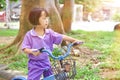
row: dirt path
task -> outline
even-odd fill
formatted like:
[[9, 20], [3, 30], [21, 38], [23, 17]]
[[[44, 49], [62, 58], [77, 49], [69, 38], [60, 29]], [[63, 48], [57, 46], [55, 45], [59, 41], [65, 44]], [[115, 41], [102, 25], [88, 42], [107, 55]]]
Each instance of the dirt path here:
[[16, 38], [12, 36], [13, 37], [1, 37], [0, 35], [0, 44], [2, 44], [6, 43], [7, 44], [11, 42]]
[[120, 76], [119, 78], [120, 74], [120, 70], [113, 70], [105, 69], [103, 70], [102, 70], [100, 74], [103, 79], [106, 78], [108, 79], [106, 80], [120, 80]]

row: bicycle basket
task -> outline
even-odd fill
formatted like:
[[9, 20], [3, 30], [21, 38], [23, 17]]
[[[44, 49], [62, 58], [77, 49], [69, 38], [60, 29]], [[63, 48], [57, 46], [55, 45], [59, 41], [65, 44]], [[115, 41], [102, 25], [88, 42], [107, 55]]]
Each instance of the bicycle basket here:
[[74, 58], [73, 60], [70, 56], [66, 58], [63, 60], [58, 61], [60, 60], [56, 60], [52, 61], [52, 69], [55, 76], [56, 80], [63, 80], [74, 79], [74, 78], [76, 74], [76, 63]]

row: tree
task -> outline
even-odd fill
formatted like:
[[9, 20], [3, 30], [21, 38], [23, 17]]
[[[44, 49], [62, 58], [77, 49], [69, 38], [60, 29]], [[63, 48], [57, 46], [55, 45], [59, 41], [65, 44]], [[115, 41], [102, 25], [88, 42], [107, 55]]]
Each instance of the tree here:
[[0, 3], [0, 10], [4, 8], [5, 6], [6, 5], [4, 0], [1, 0]]
[[24, 37], [25, 33], [33, 27], [34, 26], [30, 24], [28, 20], [28, 15], [30, 11], [33, 7], [44, 7], [48, 12], [50, 16], [50, 25], [49, 27], [53, 29], [53, 30], [63, 34], [71, 30], [72, 14], [73, 10], [72, 12], [73, 9], [72, 9], [74, 2], [74, 0], [64, 0], [64, 5], [62, 9], [61, 10], [60, 12], [60, 7], [58, 1], [59, 0], [22, 0], [21, 16], [20, 17], [20, 26], [18, 34], [13, 42], [7, 46], [1, 49], [0, 50], [1, 51], [7, 49], [5, 48], [10, 48], [14, 46], [17, 47], [17, 51], [19, 52], [19, 49], [22, 41]]
[[61, 15], [64, 27], [65, 32], [70, 32], [71, 30], [71, 26], [73, 13], [73, 9], [74, 5], [72, 4], [74, 4], [74, 0], [64, 0], [64, 5], [62, 9]]

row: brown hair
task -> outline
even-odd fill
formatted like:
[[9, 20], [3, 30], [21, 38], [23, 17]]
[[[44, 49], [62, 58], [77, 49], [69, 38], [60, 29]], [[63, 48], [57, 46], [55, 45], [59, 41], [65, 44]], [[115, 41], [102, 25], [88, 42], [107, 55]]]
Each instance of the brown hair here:
[[29, 16], [30, 17], [28, 17], [31, 24], [36, 25], [40, 24], [39, 23], [39, 17], [41, 16], [41, 12], [44, 11], [45, 11], [46, 15], [47, 16], [48, 16], [48, 12], [43, 8], [34, 8], [30, 11]]
[[114, 30], [119, 30], [120, 32], [120, 23], [119, 23], [114, 26]]

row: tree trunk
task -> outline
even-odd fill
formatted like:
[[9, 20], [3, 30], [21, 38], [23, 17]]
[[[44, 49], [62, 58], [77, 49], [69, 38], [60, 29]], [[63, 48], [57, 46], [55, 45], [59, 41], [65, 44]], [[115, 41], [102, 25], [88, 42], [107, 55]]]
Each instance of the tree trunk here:
[[64, 0], [64, 4], [61, 14], [62, 22], [63, 20], [64, 29], [66, 33], [71, 31], [71, 27], [73, 14], [74, 2], [74, 0]]
[[59, 0], [55, 0], [55, 5], [58, 11], [60, 12], [60, 7]]

